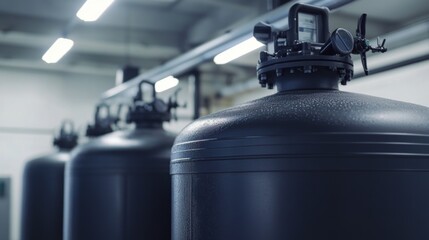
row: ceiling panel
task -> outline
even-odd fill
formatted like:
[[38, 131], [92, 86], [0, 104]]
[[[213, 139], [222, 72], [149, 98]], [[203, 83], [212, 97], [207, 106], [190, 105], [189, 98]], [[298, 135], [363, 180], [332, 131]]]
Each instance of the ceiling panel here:
[[84, 2], [84, 0], [0, 0], [0, 12], [9, 13], [19, 15], [23, 15], [31, 17], [39, 17], [53, 19], [62, 20], [66, 20], [72, 18], [80, 7]]
[[121, 2], [115, 2], [100, 18], [97, 22], [89, 23], [81, 23], [85, 25], [103, 26], [122, 27], [130, 27], [135, 29], [150, 30], [158, 30], [178, 32], [182, 31], [190, 26], [194, 22], [199, 19], [200, 15], [187, 14], [174, 11], [174, 9], [166, 8], [160, 8], [141, 5], [129, 4]]
[[67, 23], [67, 20], [56, 20], [43, 17], [37, 17], [19, 14], [15, 14], [3, 12], [0, 8], [0, 31], [7, 32], [12, 31], [33, 33], [50, 35], [51, 34], [59, 34]]
[[428, 16], [429, 12], [429, 4], [428, 0], [379, 0], [375, 1], [367, 0], [360, 0], [353, 2], [338, 11], [354, 16], [358, 16], [362, 13], [366, 13], [373, 18], [382, 21], [386, 21], [396, 23], [406, 23], [422, 16]]

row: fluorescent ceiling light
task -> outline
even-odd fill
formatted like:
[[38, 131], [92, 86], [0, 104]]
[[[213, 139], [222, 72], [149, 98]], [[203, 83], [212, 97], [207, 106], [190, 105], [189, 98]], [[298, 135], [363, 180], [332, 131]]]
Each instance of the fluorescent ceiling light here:
[[90, 22], [92, 21], [96, 21], [103, 13], [114, 1], [115, 0], [87, 0], [79, 10], [76, 15], [78, 18], [84, 21]]
[[47, 63], [56, 63], [73, 47], [74, 43], [72, 40], [64, 38], [58, 38], [54, 43], [46, 52], [42, 57], [42, 60], [46, 62]]
[[236, 59], [257, 49], [263, 46], [264, 46], [264, 44], [259, 42], [253, 37], [250, 38], [230, 48], [219, 54], [214, 57], [214, 62], [219, 65], [228, 63], [229, 62]]
[[165, 78], [160, 80], [155, 83], [155, 91], [158, 92], [162, 92], [169, 89], [174, 87], [178, 85], [179, 81], [178, 79], [173, 77], [174, 76], [169, 76]]

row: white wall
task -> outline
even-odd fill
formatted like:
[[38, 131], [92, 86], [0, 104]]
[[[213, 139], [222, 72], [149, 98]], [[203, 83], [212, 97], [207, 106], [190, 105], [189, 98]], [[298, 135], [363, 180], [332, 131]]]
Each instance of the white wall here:
[[[97, 103], [102, 92], [114, 86], [114, 77], [107, 77], [60, 73], [31, 71], [12, 69], [0, 68], [0, 175], [11, 176], [12, 180], [12, 223], [11, 240], [19, 240], [19, 227], [21, 184], [21, 176], [23, 167], [26, 161], [39, 155], [52, 152], [52, 141], [53, 137], [49, 130], [55, 130], [64, 118], [71, 119], [79, 126], [85, 127], [88, 121], [92, 121], [95, 104]], [[42, 134], [28, 132], [18, 133], [14, 131], [7, 131], [11, 128], [27, 128], [47, 130]]]
[[413, 103], [429, 107], [429, 61], [425, 61], [419, 63], [399, 68], [386, 72], [378, 74], [366, 76], [366, 77], [353, 81], [353, 80], [346, 86], [341, 87], [341, 90], [366, 94], [396, 100]]

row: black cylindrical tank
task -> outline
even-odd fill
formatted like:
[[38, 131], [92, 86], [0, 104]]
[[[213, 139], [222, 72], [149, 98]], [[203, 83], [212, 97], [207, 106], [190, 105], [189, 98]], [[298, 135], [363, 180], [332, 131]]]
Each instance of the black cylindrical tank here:
[[23, 175], [22, 209], [21, 210], [21, 240], [57, 240], [62, 239], [63, 230], [63, 199], [64, 171], [65, 165], [70, 157], [69, 151], [76, 146], [78, 137], [74, 130], [71, 122], [67, 121], [62, 124], [59, 136], [54, 139], [54, 145], [58, 148], [57, 152], [31, 160], [26, 164]]
[[[279, 92], [273, 95], [243, 104], [199, 119], [186, 127], [176, 139], [172, 152], [171, 166], [173, 203], [172, 220], [172, 240], [296, 240], [333, 239], [337, 240], [386, 239], [429, 239], [429, 109], [421, 106], [337, 90], [339, 81], [345, 82], [352, 74], [353, 64], [348, 56], [339, 55], [325, 56], [319, 54], [320, 45], [289, 39], [295, 46], [288, 48], [278, 45], [276, 54], [262, 53], [257, 72], [262, 85], [276, 84]], [[271, 38], [271, 29], [264, 36]], [[307, 11], [311, 15], [317, 11]], [[283, 33], [275, 36], [287, 36]]]
[[73, 153], [72, 159], [66, 168], [65, 218], [64, 240], [93, 240], [97, 239], [110, 240], [131, 240], [150, 239], [165, 240], [170, 239], [171, 219], [171, 185], [169, 173], [169, 166], [170, 150], [175, 137], [162, 129], [162, 122], [170, 120], [170, 110], [174, 104], [166, 104], [161, 100], [156, 98], [154, 87], [150, 84], [153, 90], [153, 101], [144, 103], [140, 90], [128, 112], [127, 121], [135, 123], [136, 129], [118, 131], [98, 138], [76, 149]]

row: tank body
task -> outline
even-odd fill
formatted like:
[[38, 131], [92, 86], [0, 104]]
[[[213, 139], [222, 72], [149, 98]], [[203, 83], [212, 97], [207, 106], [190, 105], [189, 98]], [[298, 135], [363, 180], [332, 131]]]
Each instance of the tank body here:
[[60, 151], [55, 153], [34, 159], [28, 162], [25, 167], [23, 175], [23, 190], [21, 216], [21, 240], [57, 240], [62, 239], [63, 217], [64, 171], [66, 162], [70, 159], [70, 155], [68, 151]]
[[65, 166], [66, 162], [70, 160], [70, 151], [78, 144], [78, 136], [74, 129], [74, 125], [72, 121], [68, 120], [64, 120], [62, 124], [58, 135], [54, 136], [53, 145], [57, 148], [56, 152], [31, 160], [25, 166], [23, 176], [21, 211], [21, 218], [20, 222], [21, 226], [21, 240], [55, 240], [62, 239], [63, 231], [64, 174]]
[[77, 148], [73, 153], [72, 159], [66, 168], [66, 181], [64, 233], [64, 240], [92, 240], [96, 239], [111, 240], [156, 239], [162, 240], [170, 239], [171, 219], [171, 184], [169, 174], [169, 159], [174, 137], [160, 127], [142, 128], [126, 131], [119, 131], [105, 135]]
[[172, 240], [231, 240], [235, 239], [258, 240], [357, 239], [428, 239], [429, 232], [429, 109], [421, 106], [335, 90], [291, 90], [282, 92], [204, 117], [187, 126], [176, 139], [172, 152], [171, 166], [173, 203], [172, 220]]

